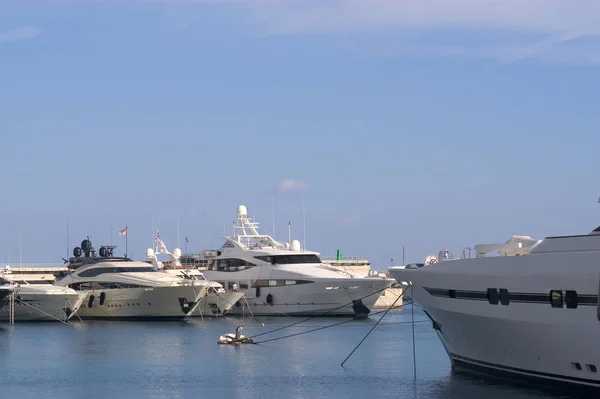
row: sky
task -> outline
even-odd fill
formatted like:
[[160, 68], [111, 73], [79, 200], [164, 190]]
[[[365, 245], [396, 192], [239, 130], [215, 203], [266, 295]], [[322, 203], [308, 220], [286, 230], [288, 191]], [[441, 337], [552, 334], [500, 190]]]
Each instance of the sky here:
[[118, 254], [125, 253], [125, 239], [117, 233], [127, 225], [128, 255], [142, 260], [157, 228], [169, 247], [192, 251], [220, 247], [223, 234], [230, 234], [238, 205], [245, 204], [264, 230], [285, 242], [290, 222], [292, 236], [328, 258], [340, 249], [344, 256], [368, 257], [374, 270], [402, 263], [403, 247], [406, 262], [422, 262], [426, 256], [448, 248], [457, 258], [464, 247], [505, 241], [515, 234], [535, 237], [587, 233], [600, 224], [598, 169], [600, 136], [600, 2], [587, 0], [430, 0], [426, 2], [402, 0], [288, 0], [151, 0], [3, 0], [0, 8], [0, 250], [3, 263], [58, 262], [89, 234], [95, 246], [113, 243]]

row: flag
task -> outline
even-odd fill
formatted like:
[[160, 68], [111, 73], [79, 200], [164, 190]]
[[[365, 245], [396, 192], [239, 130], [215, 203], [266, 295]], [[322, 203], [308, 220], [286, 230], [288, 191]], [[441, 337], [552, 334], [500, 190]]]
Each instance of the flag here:
[[127, 232], [127, 226], [125, 229], [119, 230], [119, 235], [122, 236], [120, 235], [125, 235]]

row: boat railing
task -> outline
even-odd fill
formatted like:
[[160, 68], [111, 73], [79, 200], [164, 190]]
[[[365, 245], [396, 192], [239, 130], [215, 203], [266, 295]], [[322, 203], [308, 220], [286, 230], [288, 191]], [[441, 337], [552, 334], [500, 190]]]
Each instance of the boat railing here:
[[344, 257], [343, 259], [339, 259], [331, 257], [332, 258], [325, 257], [321, 257], [321, 261], [324, 262], [370, 262], [367, 258], [355, 256], [353, 257]]

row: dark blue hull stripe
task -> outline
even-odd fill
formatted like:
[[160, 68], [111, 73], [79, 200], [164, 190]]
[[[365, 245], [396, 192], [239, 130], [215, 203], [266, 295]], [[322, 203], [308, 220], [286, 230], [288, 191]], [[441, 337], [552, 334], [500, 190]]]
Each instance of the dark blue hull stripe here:
[[457, 367], [469, 370], [475, 370], [489, 374], [498, 374], [511, 375], [509, 377], [529, 380], [534, 379], [547, 381], [550, 380], [561, 383], [573, 384], [586, 387], [600, 390], [600, 380], [589, 379], [578, 377], [574, 377], [523, 369], [482, 361], [472, 359], [455, 354], [449, 353], [453, 363]]

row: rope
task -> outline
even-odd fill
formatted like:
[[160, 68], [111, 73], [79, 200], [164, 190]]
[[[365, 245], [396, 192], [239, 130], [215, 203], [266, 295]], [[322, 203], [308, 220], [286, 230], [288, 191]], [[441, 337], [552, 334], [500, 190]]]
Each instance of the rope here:
[[[79, 308], [82, 306], [85, 299], [85, 296], [83, 300], [82, 300], [80, 305], [75, 312], [75, 314], [79, 320], [79, 321], [83, 323], [83, 320], [81, 318], [78, 314]], [[70, 307], [73, 308], [73, 306], [69, 298], [66, 298], [66, 300]]]
[[[313, 332], [329, 328], [336, 327], [343, 324], [351, 322], [356, 321], [356, 319], [345, 320], [340, 322], [329, 325], [318, 327], [311, 330], [295, 333], [284, 336], [267, 339], [262, 341], [254, 342], [254, 344], [259, 344], [278, 340], [288, 338]], [[400, 322], [396, 324], [408, 324], [408, 322]], [[421, 322], [426, 322], [429, 320], [424, 320]], [[385, 310], [381, 312], [386, 312]]]
[[62, 323], [69, 326], [73, 326], [71, 324], [60, 319], [40, 309], [35, 307], [32, 305], [25, 302], [18, 298], [15, 298], [16, 300], [25, 305], [29, 306], [34, 309], [45, 315]]
[[[351, 305], [353, 302], [352, 302], [345, 304], [336, 308], [331, 309], [321, 314], [309, 317], [307, 319], [301, 320], [299, 321], [286, 326], [262, 333], [256, 335], [251, 337], [252, 339], [263, 335], [278, 331], [285, 328], [294, 326], [301, 323], [311, 320], [317, 317], [321, 317], [324, 315], [347, 306]], [[384, 288], [380, 290], [372, 293], [361, 298], [359, 299], [361, 300], [382, 291], [386, 290], [388, 288]]]
[[[399, 299], [404, 295], [404, 291], [403, 291], [387, 310], [384, 313], [381, 317], [363, 338], [359, 343], [346, 358], [341, 364], [342, 368], [344, 364], [358, 348], [366, 339], [377, 326], [380, 322], [385, 316], [394, 306]], [[414, 324], [414, 318], [413, 320], [413, 326]]]

